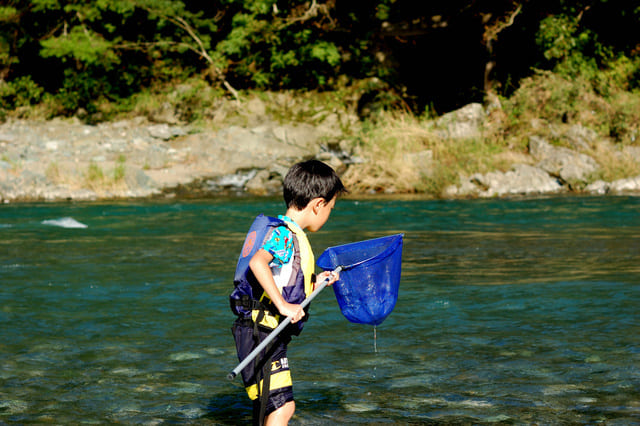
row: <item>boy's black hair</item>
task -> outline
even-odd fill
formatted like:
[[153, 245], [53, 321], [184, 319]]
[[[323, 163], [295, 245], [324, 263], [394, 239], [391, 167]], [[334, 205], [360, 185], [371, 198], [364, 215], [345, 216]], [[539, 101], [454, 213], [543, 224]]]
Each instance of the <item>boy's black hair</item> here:
[[313, 198], [322, 198], [328, 202], [335, 196], [347, 191], [337, 174], [331, 167], [320, 161], [316, 160], [310, 160], [298, 163], [291, 167], [284, 179], [283, 186], [283, 195], [287, 208], [292, 207], [302, 211], [309, 203]]

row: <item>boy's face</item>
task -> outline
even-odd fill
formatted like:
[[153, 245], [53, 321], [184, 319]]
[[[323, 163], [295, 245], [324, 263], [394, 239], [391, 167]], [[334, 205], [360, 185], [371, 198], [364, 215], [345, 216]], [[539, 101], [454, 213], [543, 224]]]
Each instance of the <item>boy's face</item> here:
[[333, 208], [334, 208], [336, 201], [336, 195], [330, 200], [332, 201], [327, 202], [323, 199], [317, 206], [317, 210], [314, 215], [312, 223], [310, 224], [308, 228], [311, 232], [315, 232], [321, 229], [322, 227], [327, 221]]

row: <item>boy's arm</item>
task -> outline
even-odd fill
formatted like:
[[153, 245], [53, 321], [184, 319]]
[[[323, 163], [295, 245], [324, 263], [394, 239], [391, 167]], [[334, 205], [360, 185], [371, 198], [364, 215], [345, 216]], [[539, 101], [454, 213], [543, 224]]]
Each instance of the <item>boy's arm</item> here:
[[291, 317], [293, 323], [299, 321], [305, 314], [300, 305], [286, 302], [279, 291], [275, 283], [269, 263], [273, 260], [273, 256], [267, 251], [261, 248], [254, 255], [250, 261], [249, 265], [254, 275], [282, 316]]

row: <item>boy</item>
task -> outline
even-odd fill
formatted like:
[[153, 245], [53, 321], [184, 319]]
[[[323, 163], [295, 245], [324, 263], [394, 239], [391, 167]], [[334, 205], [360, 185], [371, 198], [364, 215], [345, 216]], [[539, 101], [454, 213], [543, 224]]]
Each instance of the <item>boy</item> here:
[[[289, 171], [283, 181], [283, 194], [287, 209], [285, 215], [274, 218], [258, 215], [248, 233], [238, 263], [234, 280], [234, 290], [230, 296], [231, 310], [239, 316], [232, 329], [240, 362], [286, 317], [291, 317], [291, 324], [251, 363], [242, 372], [243, 381], [250, 398], [254, 401], [254, 423], [270, 425], [286, 425], [293, 415], [295, 409], [289, 365], [286, 351], [292, 335], [298, 335], [302, 329], [306, 314], [300, 305], [313, 290], [316, 281], [314, 256], [304, 231], [317, 232], [326, 223], [340, 193], [347, 192], [336, 173], [327, 165], [315, 159], [295, 164]], [[329, 278], [329, 285], [334, 283], [339, 277], [327, 270], [317, 276], [317, 283]]]

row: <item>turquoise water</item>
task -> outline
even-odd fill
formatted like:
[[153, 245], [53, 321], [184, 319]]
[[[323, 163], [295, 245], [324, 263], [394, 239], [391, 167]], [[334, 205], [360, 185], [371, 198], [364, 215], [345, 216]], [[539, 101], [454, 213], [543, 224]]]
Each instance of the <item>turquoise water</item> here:
[[[291, 424], [504, 424], [639, 424], [640, 415], [640, 197], [565, 198], [531, 200], [419, 201], [340, 201], [325, 228], [309, 237], [318, 257], [325, 247], [401, 232], [405, 234], [400, 295], [394, 312], [377, 329], [377, 353], [374, 349], [373, 327], [348, 323], [341, 314], [331, 290], [324, 290], [312, 304], [312, 316], [302, 335], [289, 346], [298, 411]], [[233, 319], [227, 300], [236, 259], [245, 233], [253, 217], [259, 213], [281, 214], [281, 201], [230, 199], [225, 200], [76, 204], [10, 204], [0, 206], [0, 423], [34, 424], [247, 424], [251, 411], [239, 379], [229, 382], [225, 375], [238, 364], [229, 328]]]

